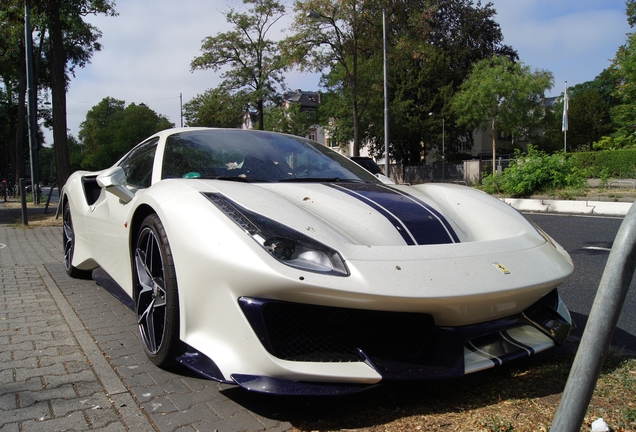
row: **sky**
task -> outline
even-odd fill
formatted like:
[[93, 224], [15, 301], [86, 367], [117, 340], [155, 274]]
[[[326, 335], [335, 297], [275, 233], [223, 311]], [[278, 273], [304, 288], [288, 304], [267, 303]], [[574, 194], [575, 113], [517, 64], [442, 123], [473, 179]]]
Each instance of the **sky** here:
[[[94, 53], [91, 63], [82, 69], [77, 69], [67, 95], [68, 126], [72, 135], [77, 136], [81, 122], [85, 119], [87, 111], [107, 96], [130, 103], [144, 103], [159, 114], [165, 115], [176, 127], [181, 125], [180, 106], [220, 83], [220, 73], [210, 70], [190, 72], [190, 62], [200, 54], [202, 39], [231, 29], [223, 13], [232, 7], [245, 10], [241, 0], [116, 0], [117, 17], [87, 17], [88, 21], [102, 32], [102, 50]], [[608, 67], [618, 48], [625, 42], [630, 29], [626, 21], [625, 0], [491, 0], [497, 13], [494, 18], [501, 26], [505, 44], [512, 46], [518, 53], [522, 62], [534, 68], [552, 71], [556, 83], [547, 95], [554, 96], [563, 93], [566, 80], [570, 86], [592, 80]], [[287, 84], [290, 89], [319, 90], [319, 75], [293, 72], [287, 75]], [[281, 31], [291, 23], [292, 1], [288, 0], [289, 17], [284, 18], [279, 27]], [[48, 144], [52, 143], [52, 134], [49, 130], [45, 135]]]

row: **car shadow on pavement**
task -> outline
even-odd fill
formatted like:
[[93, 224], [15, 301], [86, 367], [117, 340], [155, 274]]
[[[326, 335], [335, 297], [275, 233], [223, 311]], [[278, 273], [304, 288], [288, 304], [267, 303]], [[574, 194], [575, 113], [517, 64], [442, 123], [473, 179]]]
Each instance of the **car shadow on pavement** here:
[[[488, 406], [495, 406], [503, 400], [531, 400], [544, 398], [553, 402], [559, 401], [588, 316], [575, 313], [573, 317], [579, 326], [566, 343], [539, 354], [492, 369], [450, 380], [386, 383], [356, 394], [337, 397], [293, 397], [256, 394], [237, 388], [221, 390], [223, 395], [253, 412], [267, 418], [291, 423], [295, 427], [302, 430], [331, 430], [367, 428], [414, 416], [446, 415]], [[630, 358], [634, 356], [636, 338], [618, 328], [615, 333], [612, 351], [620, 355], [627, 354], [621, 348], [632, 347]], [[606, 373], [613, 368], [606, 362]]]
[[498, 404], [503, 399], [534, 399], [548, 397], [559, 397], [568, 375], [554, 376], [554, 364], [566, 363], [568, 369], [571, 364], [574, 349], [570, 346], [568, 350], [557, 355], [539, 355], [496, 368], [460, 378], [447, 380], [387, 383], [356, 394], [336, 397], [298, 397], [266, 395], [251, 393], [239, 388], [232, 388], [220, 391], [223, 395], [258, 415], [275, 420], [288, 422], [300, 430], [334, 430], [367, 428], [414, 416], [443, 415]]

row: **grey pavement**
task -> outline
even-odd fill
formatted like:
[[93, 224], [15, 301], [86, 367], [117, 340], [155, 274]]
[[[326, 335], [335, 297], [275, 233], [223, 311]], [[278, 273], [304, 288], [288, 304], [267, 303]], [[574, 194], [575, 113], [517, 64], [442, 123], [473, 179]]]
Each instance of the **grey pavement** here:
[[277, 399], [248, 396], [244, 391], [201, 378], [185, 369], [166, 371], [158, 368], [148, 361], [137, 335], [134, 313], [93, 281], [73, 279], [67, 276], [62, 263], [62, 226], [44, 227], [25, 227], [14, 224], [14, 218], [20, 218], [20, 210], [8, 209], [0, 200], [0, 347], [0, 431], [60, 431], [64, 430], [145, 431], [284, 431], [293, 429], [289, 422], [282, 420]]

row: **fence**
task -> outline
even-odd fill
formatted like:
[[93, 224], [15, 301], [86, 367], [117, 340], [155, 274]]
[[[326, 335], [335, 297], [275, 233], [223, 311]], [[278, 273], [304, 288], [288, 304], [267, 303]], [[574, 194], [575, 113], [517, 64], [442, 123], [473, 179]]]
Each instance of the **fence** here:
[[[434, 163], [430, 165], [418, 166], [404, 166], [401, 164], [391, 165], [390, 170], [390, 178], [399, 183], [418, 184], [432, 182], [451, 182], [469, 185], [479, 184], [484, 175], [492, 174], [492, 160], [475, 160], [464, 161], [459, 164], [450, 164], [446, 163], [443, 167], [441, 162]], [[497, 170], [502, 170], [508, 167], [510, 163], [511, 159], [499, 159], [497, 162]]]

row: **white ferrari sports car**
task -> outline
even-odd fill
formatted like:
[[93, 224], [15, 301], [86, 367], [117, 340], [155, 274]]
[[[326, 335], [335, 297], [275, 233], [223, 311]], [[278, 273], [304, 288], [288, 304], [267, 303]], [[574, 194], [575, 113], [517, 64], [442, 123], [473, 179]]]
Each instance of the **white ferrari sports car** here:
[[75, 172], [62, 190], [64, 261], [69, 276], [81, 276], [92, 270], [93, 279], [128, 302], [135, 314], [146, 355], [159, 367], [170, 367], [178, 362], [211, 379], [235, 384], [252, 391], [283, 394], [340, 394], [358, 391], [388, 380], [436, 379], [462, 376], [550, 348], [564, 341], [573, 322], [556, 289], [574, 270], [570, 257], [554, 240], [510, 206], [474, 188], [449, 184], [397, 185], [385, 177], [378, 178], [349, 159], [316, 142], [277, 133], [231, 129], [185, 128], [161, 131], [135, 147], [111, 168], [97, 172]]

